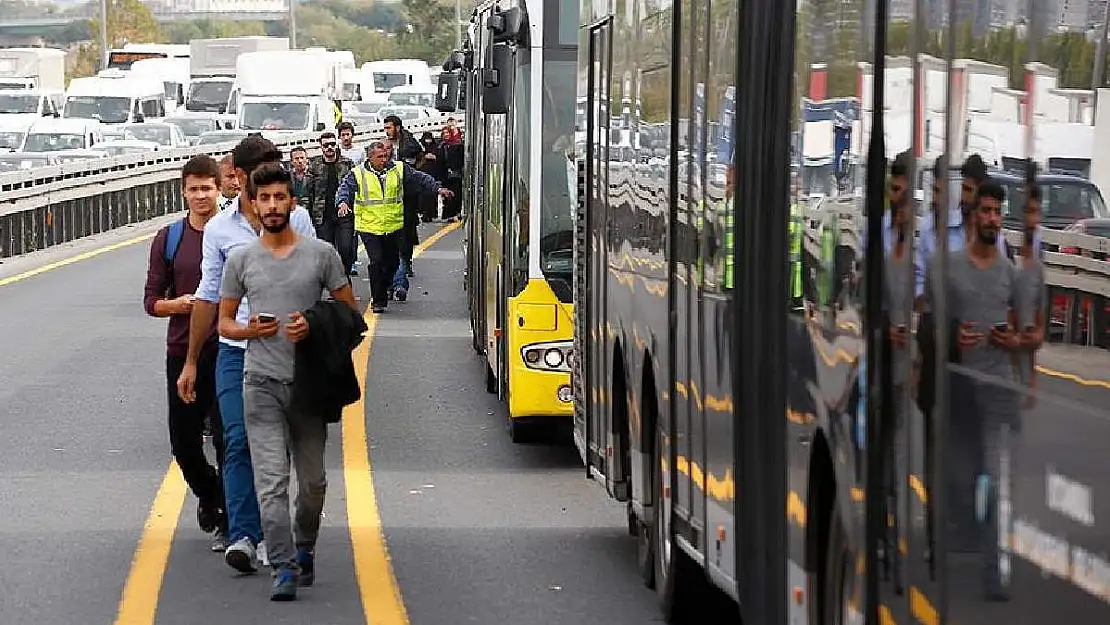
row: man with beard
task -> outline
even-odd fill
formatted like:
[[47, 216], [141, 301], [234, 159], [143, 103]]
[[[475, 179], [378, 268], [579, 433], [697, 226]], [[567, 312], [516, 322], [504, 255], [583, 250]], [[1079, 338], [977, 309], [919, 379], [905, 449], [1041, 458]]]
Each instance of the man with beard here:
[[[300, 236], [290, 226], [290, 214], [295, 209], [291, 175], [278, 164], [264, 164], [253, 172], [247, 190], [263, 230], [261, 238], [234, 251], [229, 258], [221, 286], [219, 333], [228, 339], [247, 342], [244, 376], [244, 409], [263, 526], [274, 576], [270, 599], [277, 601], [295, 600], [297, 585], [308, 586], [314, 582], [314, 552], [326, 490], [324, 455], [327, 431], [324, 416], [295, 409], [291, 400], [295, 375], [295, 344], [307, 338], [310, 329], [303, 313], [318, 301], [324, 288], [336, 299], [358, 310], [338, 251], [325, 242]], [[291, 458], [296, 471], [298, 486], [294, 524], [291, 531], [288, 488]], [[246, 324], [235, 319], [244, 297], [249, 301], [250, 315]]]
[[325, 132], [319, 137], [322, 154], [309, 160], [306, 187], [307, 198], [304, 204], [309, 210], [313, 218], [318, 238], [332, 244], [338, 252], [349, 272], [355, 265], [357, 250], [354, 231], [354, 216], [348, 204], [336, 204], [336, 194], [340, 183], [354, 166], [353, 161], [340, 155], [340, 147], [333, 132]]
[[227, 154], [220, 161], [220, 178], [219, 182], [220, 192], [220, 196], [218, 200], [218, 209], [222, 211], [226, 207], [233, 202], [240, 192], [240, 184], [236, 176], [231, 154]]
[[1000, 184], [988, 178], [978, 185], [974, 209], [967, 213], [972, 234], [966, 247], [950, 254], [946, 289], [949, 323], [953, 329], [955, 368], [950, 376], [948, 450], [944, 479], [949, 502], [950, 548], [956, 552], [979, 552], [983, 555], [985, 594], [991, 598], [1000, 598], [1005, 591], [998, 567], [998, 545], [997, 496], [1000, 466], [1000, 450], [1006, 445], [1005, 434], [1017, 415], [1017, 394], [1009, 387], [1014, 381], [1013, 359], [1022, 345], [1016, 330], [1015, 303], [1018, 298], [1015, 266], [1000, 253], [996, 243], [1001, 231], [1001, 213], [1006, 193]]
[[[336, 202], [341, 206], [354, 204], [355, 228], [366, 249], [372, 298], [371, 311], [382, 314], [387, 306], [389, 289], [400, 262], [400, 250], [404, 241], [405, 212], [404, 197], [421, 192], [436, 193], [449, 198], [452, 194], [431, 177], [408, 165], [390, 160], [391, 148], [387, 142], [377, 141], [369, 146], [369, 156], [363, 165], [350, 170], [340, 186]], [[395, 292], [397, 300], [404, 301], [408, 293], [399, 289]]]
[[[252, 464], [243, 411], [243, 377], [246, 342], [220, 336], [216, 366], [216, 389], [223, 426], [225, 453], [223, 476], [230, 545], [225, 552], [225, 563], [241, 573], [256, 572], [258, 561], [266, 562]], [[227, 260], [234, 250], [257, 241], [262, 227], [248, 194], [242, 193], [228, 207], [210, 220], [204, 230], [200, 280], [191, 314], [187, 357], [177, 382], [178, 393], [185, 403], [197, 402], [196, 383], [200, 353], [216, 322], [220, 286]], [[251, 136], [242, 140], [232, 151], [232, 160], [240, 189], [246, 186], [249, 174], [265, 162], [281, 166], [282, 154], [272, 142], [260, 136]], [[303, 237], [316, 238], [311, 218], [305, 208], [297, 207], [291, 215], [292, 228]], [[248, 307], [245, 301], [239, 308], [237, 319], [243, 324], [247, 323]]]

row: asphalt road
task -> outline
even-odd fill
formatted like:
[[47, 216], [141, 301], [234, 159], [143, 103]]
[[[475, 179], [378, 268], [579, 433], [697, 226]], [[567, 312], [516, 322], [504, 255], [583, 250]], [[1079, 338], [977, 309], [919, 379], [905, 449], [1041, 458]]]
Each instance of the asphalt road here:
[[[394, 303], [378, 324], [370, 349], [365, 412], [373, 480], [393, 572], [410, 622], [417, 625], [472, 623], [636, 625], [660, 621], [653, 594], [641, 585], [635, 572], [635, 544], [627, 534], [623, 510], [585, 477], [573, 445], [515, 446], [507, 439], [502, 408], [484, 389], [484, 375], [470, 346], [467, 310], [461, 290], [461, 230], [447, 235], [414, 263], [417, 274], [409, 303]], [[0, 444], [0, 552], [6, 554], [0, 608], [4, 625], [110, 624], [116, 621], [122, 594], [145, 523], [172, 521], [176, 506], [154, 506], [166, 518], [147, 519], [169, 463], [163, 391], [164, 322], [146, 317], [140, 303], [149, 240], [135, 243], [4, 285], [7, 276], [153, 231], [149, 225], [0, 265], [0, 411], [7, 430]], [[332, 426], [328, 455], [329, 493], [318, 551], [317, 582], [291, 605], [268, 602], [268, 575], [239, 577], [208, 549], [208, 538], [196, 526], [194, 497], [185, 497], [167, 561], [139, 569], [142, 582], [163, 578], [156, 618], [135, 621], [160, 624], [237, 623], [340, 625], [366, 623], [356, 571], [374, 569], [352, 550], [340, 425]], [[366, 609], [375, 622], [388, 623], [395, 608], [380, 603]], [[365, 301], [368, 283], [358, 278], [356, 288]]]
[[[484, 373], [471, 347], [465, 302], [461, 290], [461, 230], [448, 234], [414, 262], [417, 274], [409, 303], [394, 303], [377, 324], [370, 346], [363, 426], [378, 506], [358, 465], [344, 454], [340, 426], [333, 426], [328, 454], [329, 494], [318, 551], [317, 583], [292, 605], [268, 602], [268, 575], [237, 577], [208, 546], [208, 538], [196, 528], [194, 498], [165, 496], [151, 510], [169, 464], [163, 389], [164, 322], [146, 317], [140, 303], [149, 240], [131, 241], [153, 231], [155, 224], [123, 230], [0, 265], [0, 416], [6, 428], [0, 444], [0, 553], [6, 554], [0, 610], [3, 625], [104, 625], [116, 623], [127, 576], [160, 590], [156, 617], [143, 616], [142, 597], [129, 601], [137, 625], [211, 623], [437, 625], [469, 623], [637, 625], [660, 622], [653, 594], [642, 587], [635, 572], [635, 544], [627, 535], [623, 510], [585, 477], [573, 445], [516, 446], [508, 440], [502, 406], [484, 390]], [[1069, 422], [1061, 432], [1100, 425], [1081, 408], [1107, 406], [1108, 389], [1043, 377], [1041, 412], [1028, 423], [1032, 432]], [[82, 259], [11, 283], [12, 276], [76, 256]], [[379, 521], [390, 560], [373, 551]], [[370, 538], [370, 547], [353, 548], [351, 534]], [[169, 542], [168, 559], [158, 559], [159, 539]], [[357, 279], [356, 289], [365, 302], [367, 282]], [[402, 601], [395, 600], [389, 587], [395, 578]], [[1037, 464], [1035, 457], [1021, 456], [1020, 464]], [[424, 226], [424, 237], [439, 226]], [[116, 248], [90, 256], [109, 244]]]

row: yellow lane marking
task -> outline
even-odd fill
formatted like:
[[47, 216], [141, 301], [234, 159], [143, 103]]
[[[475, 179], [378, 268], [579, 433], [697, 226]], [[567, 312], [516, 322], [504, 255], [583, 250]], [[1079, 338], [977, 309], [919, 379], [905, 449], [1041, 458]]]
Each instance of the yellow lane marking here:
[[129, 574], [122, 593], [115, 625], [148, 625], [154, 623], [162, 584], [179, 518], [187, 490], [187, 485], [176, 463], [172, 462], [156, 495], [133, 558]]
[[1098, 387], [1110, 389], [1110, 381], [1093, 379], [1086, 379], [1076, 375], [1064, 372], [1057, 371], [1043, 366], [1037, 366], [1037, 371], [1048, 376], [1067, 380], [1084, 386], [1093, 387]]
[[30, 270], [5, 278], [0, 279], [0, 287], [8, 285], [55, 269], [98, 256], [102, 254], [133, 245], [152, 239], [156, 233], [149, 233], [137, 237], [82, 253]]
[[[342, 421], [342, 446], [348, 522], [357, 582], [366, 622], [370, 625], [408, 625], [409, 620], [399, 585], [392, 569], [373, 481], [367, 441], [365, 404], [366, 382], [371, 347], [377, 324], [377, 316], [368, 311], [365, 317], [368, 328], [365, 339], [354, 352], [352, 356], [361, 391], [359, 400], [344, 409]], [[461, 222], [456, 222], [442, 228], [430, 236], [414, 250], [414, 259], [448, 233], [460, 227]]]

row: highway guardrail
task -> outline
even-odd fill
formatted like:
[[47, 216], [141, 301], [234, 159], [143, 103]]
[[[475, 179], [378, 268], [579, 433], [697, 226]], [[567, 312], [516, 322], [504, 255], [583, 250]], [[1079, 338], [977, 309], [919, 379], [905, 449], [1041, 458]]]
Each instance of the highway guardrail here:
[[[207, 145], [69, 162], [54, 166], [0, 173], [0, 259], [24, 254], [180, 211], [185, 207], [179, 177], [182, 164], [197, 154], [208, 154], [218, 158], [230, 152], [237, 142]], [[312, 132], [281, 137], [274, 142], [287, 155], [290, 148], [301, 145], [312, 155], [319, 153], [318, 138], [320, 133]], [[438, 132], [444, 121], [434, 118], [427, 121], [409, 121], [405, 127], [417, 135], [427, 130]], [[363, 145], [385, 136], [379, 128], [355, 133], [355, 143]]]

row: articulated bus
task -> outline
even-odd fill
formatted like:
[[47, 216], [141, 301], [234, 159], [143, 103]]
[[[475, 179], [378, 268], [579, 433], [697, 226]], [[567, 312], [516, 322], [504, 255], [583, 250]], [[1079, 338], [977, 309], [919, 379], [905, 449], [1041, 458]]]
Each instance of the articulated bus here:
[[467, 286], [475, 346], [487, 369], [487, 390], [507, 400], [511, 439], [519, 442], [535, 438], [550, 425], [562, 425], [569, 430], [574, 403], [570, 380], [573, 332], [572, 278], [573, 208], [577, 175], [573, 168], [577, 28], [577, 8], [559, 0], [522, 0], [518, 2], [483, 3], [474, 12], [458, 77], [466, 94], [467, 151], [464, 178], [464, 208], [467, 224]]
[[[1059, 95], [1059, 47], [1034, 27], [992, 32], [958, 3], [746, 0], [583, 0], [580, 5], [577, 150], [581, 183], [575, 223], [575, 439], [589, 475], [626, 506], [644, 583], [655, 589], [667, 622], [706, 622], [706, 598], [731, 596], [744, 623], [761, 625], [863, 623], [878, 625], [1110, 623], [1110, 389], [1102, 347], [1046, 344], [1045, 289], [1038, 285], [1038, 268], [1061, 254], [1037, 255], [1037, 211], [1055, 212], [1034, 170], [1000, 202], [979, 171], [996, 169], [995, 156], [1044, 162], [1051, 130], [1046, 111]], [[991, 150], [967, 145], [970, 112], [1005, 106], [997, 115], [1019, 127], [997, 132]], [[990, 252], [1002, 236], [1018, 250], [1014, 256]], [[1046, 269], [1048, 287], [1080, 288]], [[998, 231], [1003, 218], [1015, 218], [1025, 231]]]

